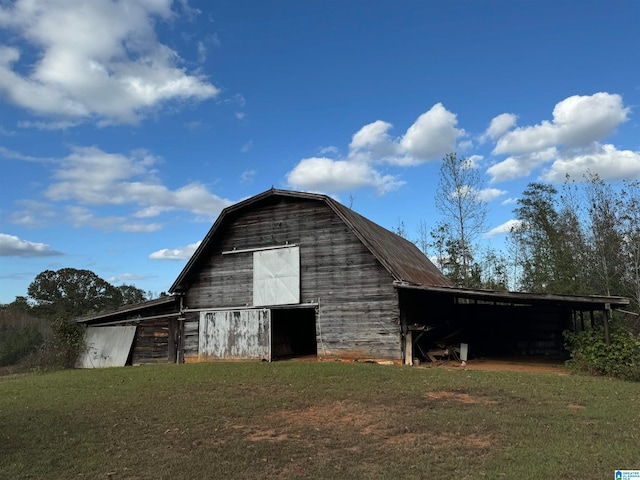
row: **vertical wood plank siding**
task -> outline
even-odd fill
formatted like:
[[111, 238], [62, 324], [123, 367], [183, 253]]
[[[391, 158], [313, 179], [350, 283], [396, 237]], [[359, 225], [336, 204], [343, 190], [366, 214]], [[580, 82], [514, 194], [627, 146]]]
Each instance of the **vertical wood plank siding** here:
[[[306, 199], [283, 197], [271, 197], [246, 209], [230, 213], [209, 245], [209, 250], [188, 280], [185, 302], [186, 306], [193, 309], [251, 306], [253, 301], [252, 282], [252, 252], [222, 255], [223, 251], [289, 244], [300, 246], [301, 303], [315, 302], [319, 304], [316, 327], [319, 356], [336, 357], [401, 359], [401, 351], [397, 292], [393, 287], [393, 278], [354, 234], [325, 202]], [[184, 342], [186, 358], [193, 355], [194, 328], [191, 322], [185, 322]]]

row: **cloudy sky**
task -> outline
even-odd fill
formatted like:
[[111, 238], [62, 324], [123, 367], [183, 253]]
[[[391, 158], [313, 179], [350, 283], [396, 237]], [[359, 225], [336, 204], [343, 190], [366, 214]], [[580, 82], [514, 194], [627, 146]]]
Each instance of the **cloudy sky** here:
[[567, 173], [578, 180], [587, 169], [615, 182], [623, 178], [640, 178], [640, 3], [633, 0], [524, 1], [301, 1], [41, 0], [0, 1], [0, 304], [25, 294], [29, 284], [40, 271], [68, 267], [88, 269], [117, 285], [125, 283], [158, 293], [170, 286], [223, 207], [273, 187], [328, 193], [388, 229], [403, 222], [410, 236], [415, 236], [419, 222], [435, 223], [434, 196], [441, 157], [453, 150], [472, 159], [485, 181], [490, 210], [487, 238], [498, 241], [513, 217], [514, 202], [531, 180], [561, 184]]

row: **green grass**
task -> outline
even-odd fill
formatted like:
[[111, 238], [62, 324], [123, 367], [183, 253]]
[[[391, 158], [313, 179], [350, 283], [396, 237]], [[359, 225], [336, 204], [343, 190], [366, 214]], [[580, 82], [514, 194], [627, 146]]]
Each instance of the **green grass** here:
[[99, 370], [65, 371], [0, 379], [0, 478], [84, 479], [295, 478], [331, 479], [344, 478], [441, 478], [612, 479], [614, 470], [640, 468], [640, 384], [601, 378], [544, 374], [428, 369], [362, 364], [284, 362], [280, 363], [220, 363], [134, 367]]

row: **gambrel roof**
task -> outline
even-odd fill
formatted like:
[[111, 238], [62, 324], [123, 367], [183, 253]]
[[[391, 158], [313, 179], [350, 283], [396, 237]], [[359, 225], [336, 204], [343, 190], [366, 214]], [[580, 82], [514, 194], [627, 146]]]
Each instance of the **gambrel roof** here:
[[421, 285], [446, 286], [453, 286], [450, 280], [440, 272], [438, 268], [411, 242], [378, 225], [326, 195], [282, 190], [274, 188], [223, 209], [218, 218], [171, 287], [169, 291], [175, 293], [183, 291], [185, 282], [206, 253], [210, 243], [227, 217], [233, 213], [258, 206], [263, 200], [275, 197], [285, 197], [322, 202], [329, 206], [335, 213], [377, 259], [397, 282]]

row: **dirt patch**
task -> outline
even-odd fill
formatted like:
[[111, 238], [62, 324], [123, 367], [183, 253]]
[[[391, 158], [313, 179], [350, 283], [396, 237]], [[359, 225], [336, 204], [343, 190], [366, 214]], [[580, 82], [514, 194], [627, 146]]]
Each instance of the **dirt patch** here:
[[[460, 448], [476, 450], [488, 449], [496, 446], [496, 441], [489, 435], [472, 434], [465, 436], [463, 440], [458, 436], [451, 434], [438, 435], [433, 433], [410, 431], [408, 427], [403, 428], [395, 424], [392, 407], [364, 405], [350, 402], [336, 402], [332, 404], [318, 405], [303, 410], [283, 411], [277, 413], [284, 432], [300, 428], [313, 428], [317, 430], [332, 430], [347, 427], [353, 428], [358, 434], [369, 438], [375, 442], [379, 442], [390, 447], [404, 447], [412, 445], [423, 445], [428, 444], [436, 448], [460, 445]], [[452, 392], [430, 392], [425, 395], [431, 398], [445, 399], [470, 404], [487, 404], [496, 403], [489, 399], [481, 397], [473, 397], [468, 394]], [[358, 451], [360, 447], [354, 447], [354, 451]]]
[[567, 407], [571, 410], [575, 412], [583, 410], [587, 407], [586, 406], [578, 404], [568, 404]]
[[499, 371], [527, 372], [532, 373], [551, 373], [561, 375], [567, 375], [568, 373], [564, 363], [560, 360], [553, 360], [534, 358], [510, 358], [508, 359], [473, 359], [467, 362], [464, 366], [459, 362], [454, 362], [450, 361], [435, 364], [431, 363], [426, 363], [422, 365], [425, 367], [434, 367], [462, 370]]
[[455, 392], [447, 391], [437, 391], [435, 392], [427, 392], [424, 396], [431, 399], [444, 400], [449, 400], [465, 404], [480, 404], [485, 405], [492, 404], [496, 403], [496, 402], [485, 397], [472, 396], [466, 393]]
[[278, 414], [288, 423], [295, 425], [322, 427], [341, 425], [349, 425], [361, 429], [362, 433], [374, 433], [375, 428], [379, 427], [380, 420], [386, 416], [386, 412], [384, 408], [380, 407], [362, 406], [353, 403], [340, 401], [331, 404], [317, 405], [303, 410], [283, 411]]
[[258, 430], [247, 435], [247, 439], [251, 441], [257, 442], [262, 441], [268, 441], [279, 442], [287, 439], [289, 437], [283, 433], [278, 433], [272, 429], [268, 430]]
[[407, 433], [405, 434], [392, 436], [384, 440], [385, 444], [389, 446], [423, 445], [427, 444], [436, 449], [443, 448], [447, 449], [456, 448], [470, 450], [487, 450], [495, 447], [496, 443], [495, 439], [489, 435], [473, 434], [462, 436], [451, 434], [427, 434]]

